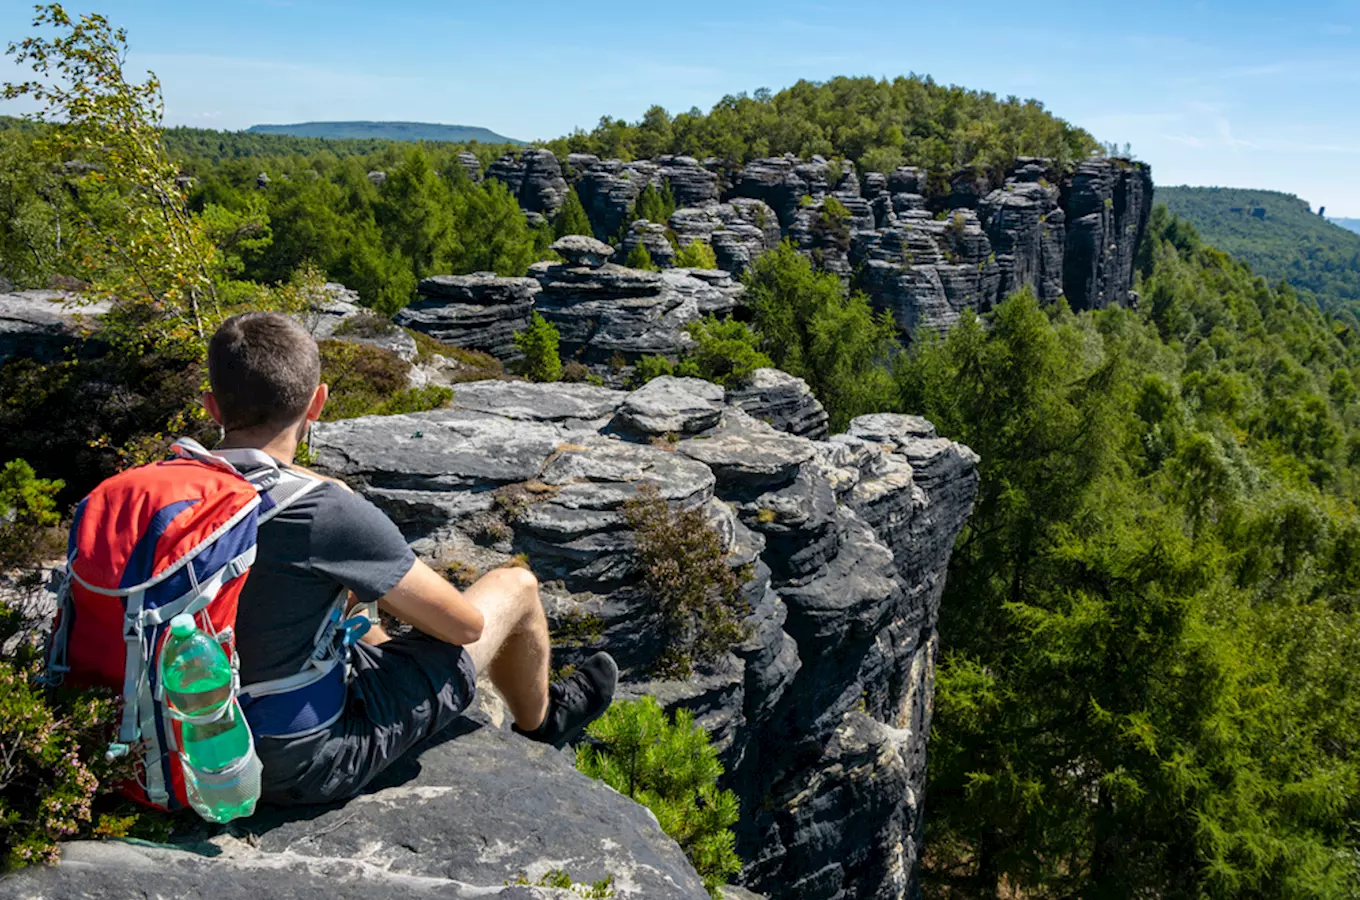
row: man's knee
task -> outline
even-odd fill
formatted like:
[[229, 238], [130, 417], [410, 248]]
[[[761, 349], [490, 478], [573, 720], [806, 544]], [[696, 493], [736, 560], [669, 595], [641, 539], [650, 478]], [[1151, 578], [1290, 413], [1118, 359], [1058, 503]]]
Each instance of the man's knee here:
[[484, 576], [490, 583], [489, 587], [503, 594], [521, 602], [526, 606], [542, 606], [539, 597], [539, 582], [535, 575], [526, 568], [516, 566], [496, 569]]

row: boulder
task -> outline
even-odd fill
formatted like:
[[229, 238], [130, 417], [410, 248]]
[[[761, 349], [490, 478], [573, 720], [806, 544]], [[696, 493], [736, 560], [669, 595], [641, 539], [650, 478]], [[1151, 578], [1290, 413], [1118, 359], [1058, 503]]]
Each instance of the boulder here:
[[724, 392], [722, 387], [700, 379], [664, 376], [652, 380], [629, 395], [620, 407], [617, 420], [620, 427], [646, 435], [692, 434], [707, 430], [718, 423], [724, 407]]
[[575, 883], [587, 885], [612, 877], [615, 897], [705, 900], [708, 892], [678, 846], [663, 833], [648, 810], [575, 770], [567, 756], [480, 720], [466, 719], [384, 773], [367, 792], [342, 806], [266, 808], [198, 843], [80, 842], [65, 845], [62, 862], [55, 867], [26, 869], [0, 883], [0, 898], [176, 897], [197, 900], [253, 900], [260, 897], [324, 898], [357, 897], [405, 900], [411, 897], [524, 899], [577, 897], [572, 891], [513, 885], [522, 879], [530, 884], [553, 870], [565, 871]]
[[63, 359], [73, 353], [89, 355], [102, 349], [101, 345], [87, 343], [87, 339], [97, 326], [99, 318], [110, 308], [107, 302], [83, 302], [75, 295], [57, 291], [36, 290], [0, 294], [0, 363], [11, 357], [26, 357], [41, 362], [51, 362]]
[[564, 258], [569, 265], [590, 268], [598, 268], [604, 265], [614, 253], [614, 249], [602, 241], [583, 235], [567, 235], [555, 241], [549, 249]]

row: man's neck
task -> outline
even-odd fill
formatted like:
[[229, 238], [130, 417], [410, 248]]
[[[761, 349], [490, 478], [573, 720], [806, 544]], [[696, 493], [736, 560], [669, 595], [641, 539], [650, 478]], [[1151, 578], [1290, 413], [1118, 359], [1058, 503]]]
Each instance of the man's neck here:
[[296, 428], [290, 428], [280, 433], [263, 433], [253, 430], [228, 431], [217, 447], [222, 450], [237, 449], [255, 449], [264, 452], [282, 464], [292, 464], [299, 444], [295, 434]]

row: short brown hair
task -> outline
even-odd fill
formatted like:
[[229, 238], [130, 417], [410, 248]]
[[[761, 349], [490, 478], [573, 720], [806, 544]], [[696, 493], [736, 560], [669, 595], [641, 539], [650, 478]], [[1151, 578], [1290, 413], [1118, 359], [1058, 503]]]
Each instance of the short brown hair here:
[[223, 322], [208, 344], [208, 365], [210, 385], [223, 417], [222, 426], [230, 430], [267, 426], [283, 427], [300, 420], [306, 411], [320, 380], [320, 362], [317, 343], [300, 325], [285, 315], [274, 312], [254, 312], [234, 316]]

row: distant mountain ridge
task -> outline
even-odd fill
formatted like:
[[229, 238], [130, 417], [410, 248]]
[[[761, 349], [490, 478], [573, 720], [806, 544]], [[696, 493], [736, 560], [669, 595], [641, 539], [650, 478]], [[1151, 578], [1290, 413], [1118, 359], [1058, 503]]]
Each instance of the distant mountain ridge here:
[[1256, 272], [1273, 282], [1286, 281], [1300, 293], [1333, 312], [1347, 309], [1360, 314], [1360, 235], [1312, 211], [1308, 203], [1294, 195], [1266, 190], [1200, 187], [1156, 187], [1155, 201], [1166, 204], [1171, 212], [1191, 222], [1208, 244], [1248, 262]]
[[247, 132], [338, 140], [351, 139], [368, 139], [462, 143], [473, 141], [481, 143], [522, 145], [527, 142], [505, 136], [479, 126], [451, 125], [432, 123], [372, 121], [343, 121], [339, 122], [309, 122], [290, 124], [261, 124], [248, 127]]
[[1346, 229], [1360, 234], [1360, 218], [1330, 218], [1329, 221]]

